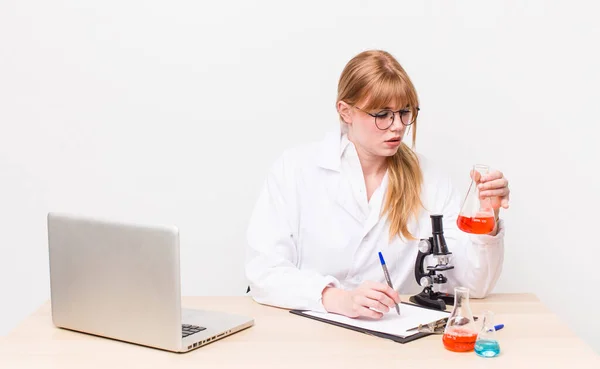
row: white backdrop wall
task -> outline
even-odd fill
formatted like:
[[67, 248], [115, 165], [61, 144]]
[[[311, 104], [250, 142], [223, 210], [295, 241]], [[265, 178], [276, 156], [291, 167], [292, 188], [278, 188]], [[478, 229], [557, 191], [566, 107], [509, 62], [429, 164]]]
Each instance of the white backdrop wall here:
[[49, 298], [46, 212], [68, 211], [129, 221], [176, 224], [181, 230], [183, 295], [243, 295], [246, 285], [243, 270], [246, 224], [267, 169], [284, 148], [319, 138], [337, 124], [335, 102], [337, 80], [345, 63], [361, 50], [379, 48], [391, 52], [408, 71], [422, 101], [416, 149], [444, 165], [460, 187], [467, 190], [469, 166], [480, 161], [503, 171], [511, 183], [511, 209], [502, 213], [508, 228], [504, 271], [495, 292], [533, 292], [600, 353], [599, 319], [590, 319], [590, 306], [598, 306], [598, 250], [596, 228], [599, 205], [598, 145], [599, 27], [595, 17], [600, 7], [594, 2], [572, 1], [561, 5], [542, 1], [334, 1], [330, 2], [230, 1], [203, 3], [195, 1], [66, 1], [3, 0], [0, 7], [0, 336]]

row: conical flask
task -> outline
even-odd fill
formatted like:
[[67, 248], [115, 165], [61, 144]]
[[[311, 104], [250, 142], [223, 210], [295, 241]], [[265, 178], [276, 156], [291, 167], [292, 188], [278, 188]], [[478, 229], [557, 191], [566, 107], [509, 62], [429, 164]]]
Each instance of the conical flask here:
[[473, 350], [477, 339], [477, 329], [475, 325], [474, 320], [469, 303], [469, 292], [468, 288], [462, 287], [457, 287], [454, 289], [455, 297], [454, 307], [446, 325], [443, 337], [443, 343], [446, 349], [458, 352], [465, 352]]
[[480, 199], [480, 192], [478, 188], [481, 176], [489, 174], [489, 167], [486, 165], [476, 164], [473, 168], [471, 184], [463, 203], [457, 221], [458, 228], [467, 233], [480, 234], [486, 234], [492, 232], [495, 227], [495, 216], [492, 204], [492, 198]]
[[476, 354], [482, 357], [493, 357], [497, 356], [500, 352], [500, 347], [496, 337], [496, 332], [494, 322], [494, 314], [490, 311], [485, 311], [483, 314], [483, 324], [481, 329], [479, 332], [474, 348]]

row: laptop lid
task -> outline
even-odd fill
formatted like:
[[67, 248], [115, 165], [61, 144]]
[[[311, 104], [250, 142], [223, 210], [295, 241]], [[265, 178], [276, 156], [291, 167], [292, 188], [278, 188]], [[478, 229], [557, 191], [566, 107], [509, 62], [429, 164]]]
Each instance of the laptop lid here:
[[48, 228], [51, 299], [53, 324], [59, 327], [163, 349], [177, 351], [181, 349], [181, 306], [179, 250], [179, 233], [177, 227], [128, 224], [68, 214], [48, 213]]

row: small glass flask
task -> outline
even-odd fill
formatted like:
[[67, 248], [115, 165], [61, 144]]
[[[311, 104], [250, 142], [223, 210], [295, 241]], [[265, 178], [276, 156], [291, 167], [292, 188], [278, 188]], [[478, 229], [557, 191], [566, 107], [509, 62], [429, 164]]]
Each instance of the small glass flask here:
[[469, 303], [469, 289], [464, 287], [457, 287], [454, 289], [455, 297], [454, 306], [445, 328], [442, 340], [446, 349], [458, 352], [464, 352], [473, 351], [477, 337], [477, 329], [475, 325], [474, 320]]
[[478, 188], [481, 177], [489, 174], [489, 166], [477, 164], [473, 168], [471, 177], [472, 179], [469, 189], [461, 207], [460, 213], [457, 219], [457, 224], [458, 228], [467, 233], [478, 234], [486, 234], [492, 232], [495, 227], [495, 214], [492, 202], [492, 198], [488, 197], [484, 199], [480, 199], [480, 192]]
[[500, 352], [500, 347], [498, 342], [496, 338], [496, 332], [494, 324], [494, 316], [493, 312], [489, 311], [485, 311], [483, 314], [483, 324], [481, 329], [478, 335], [475, 345], [474, 350], [477, 355], [488, 358], [497, 356]]

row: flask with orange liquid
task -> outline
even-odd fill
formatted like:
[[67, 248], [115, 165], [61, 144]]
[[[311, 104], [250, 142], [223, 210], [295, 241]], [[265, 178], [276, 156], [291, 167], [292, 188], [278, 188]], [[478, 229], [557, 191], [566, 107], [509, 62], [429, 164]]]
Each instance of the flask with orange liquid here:
[[442, 340], [446, 349], [457, 352], [466, 352], [473, 351], [478, 337], [478, 332], [474, 322], [474, 318], [471, 311], [469, 303], [469, 289], [464, 287], [457, 287], [454, 289], [455, 295], [455, 300], [453, 309], [445, 328]]
[[480, 199], [478, 185], [479, 185], [481, 176], [489, 174], [489, 166], [478, 164], [473, 167], [471, 183], [457, 219], [458, 228], [467, 233], [480, 234], [486, 234], [492, 232], [495, 227], [495, 217], [494, 210], [492, 206], [492, 198]]

